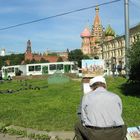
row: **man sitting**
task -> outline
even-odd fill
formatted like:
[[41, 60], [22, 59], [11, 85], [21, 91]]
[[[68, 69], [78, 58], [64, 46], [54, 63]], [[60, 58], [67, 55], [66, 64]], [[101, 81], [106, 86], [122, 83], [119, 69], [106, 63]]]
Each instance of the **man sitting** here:
[[119, 96], [111, 92], [107, 91], [106, 87], [107, 87], [106, 83], [105, 78], [101, 76], [97, 76], [97, 77], [91, 79], [89, 84], [92, 90], [92, 91], [84, 95], [81, 104], [81, 119], [75, 126], [75, 132], [77, 140], [124, 140], [125, 136], [126, 136], [127, 128], [124, 124], [124, 122], [121, 115], [122, 115], [122, 102]]

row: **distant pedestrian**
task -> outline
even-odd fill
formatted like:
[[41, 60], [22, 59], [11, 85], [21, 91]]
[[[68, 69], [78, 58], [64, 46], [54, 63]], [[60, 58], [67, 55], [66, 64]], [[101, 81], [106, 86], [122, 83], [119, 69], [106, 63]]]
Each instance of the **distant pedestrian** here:
[[81, 107], [81, 112], [79, 111], [81, 114], [80, 120], [75, 126], [75, 132], [77, 140], [124, 140], [126, 136], [127, 128], [125, 124], [124, 126], [124, 122], [121, 115], [122, 115], [122, 102], [119, 96], [113, 93], [108, 91], [106, 88], [107, 87], [105, 79], [101, 76], [97, 76], [97, 77], [91, 79], [89, 84], [92, 90], [92, 91], [84, 95], [82, 100]]
[[0, 80], [2, 80], [2, 71], [0, 69]]
[[122, 62], [120, 60], [119, 63], [117, 66], [118, 75], [121, 76], [122, 74]]

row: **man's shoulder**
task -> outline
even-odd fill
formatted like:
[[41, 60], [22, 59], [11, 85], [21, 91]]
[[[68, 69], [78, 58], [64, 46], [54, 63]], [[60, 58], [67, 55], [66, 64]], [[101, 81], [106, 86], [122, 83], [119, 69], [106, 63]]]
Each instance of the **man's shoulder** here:
[[113, 92], [109, 91], [107, 91], [108, 96], [113, 97], [111, 98], [121, 99], [120, 96]]
[[118, 95], [115, 93], [105, 89], [100, 89], [102, 90], [98, 89], [100, 90], [91, 91], [84, 95], [85, 99], [86, 97], [95, 96], [101, 95], [110, 97], [114, 98], [112, 97], [116, 98], [120, 98], [119, 95]]

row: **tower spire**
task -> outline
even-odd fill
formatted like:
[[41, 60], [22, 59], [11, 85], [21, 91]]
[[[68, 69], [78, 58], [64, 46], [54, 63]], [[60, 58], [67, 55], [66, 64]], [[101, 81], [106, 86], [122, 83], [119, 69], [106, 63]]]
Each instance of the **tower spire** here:
[[99, 12], [99, 8], [100, 7], [96, 6], [95, 11], [96, 12], [94, 21], [94, 25], [100, 25], [101, 23], [100, 24]]
[[96, 16], [99, 12], [99, 8], [100, 7], [96, 6], [95, 10], [96, 12]]
[[27, 50], [25, 50], [29, 53], [31, 53], [31, 41], [29, 39], [27, 42]]

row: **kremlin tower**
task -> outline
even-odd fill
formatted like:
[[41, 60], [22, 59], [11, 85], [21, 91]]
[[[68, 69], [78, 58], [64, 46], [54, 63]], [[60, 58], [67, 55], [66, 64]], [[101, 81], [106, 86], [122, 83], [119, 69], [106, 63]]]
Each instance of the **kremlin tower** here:
[[34, 58], [33, 57], [31, 49], [31, 41], [29, 39], [27, 42], [27, 48], [25, 54], [25, 61], [27, 60], [31, 60], [30, 61]]
[[39, 53], [41, 54], [36, 53], [32, 53], [32, 44], [30, 40], [28, 40], [27, 43], [26, 51], [24, 57], [24, 63], [34, 63], [36, 62], [41, 63], [48, 62], [46, 63], [51, 62], [57, 62], [59, 61], [60, 63], [60, 59], [62, 61], [68, 61], [68, 56], [67, 52], [57, 52], [56, 55], [49, 55], [43, 54]]

